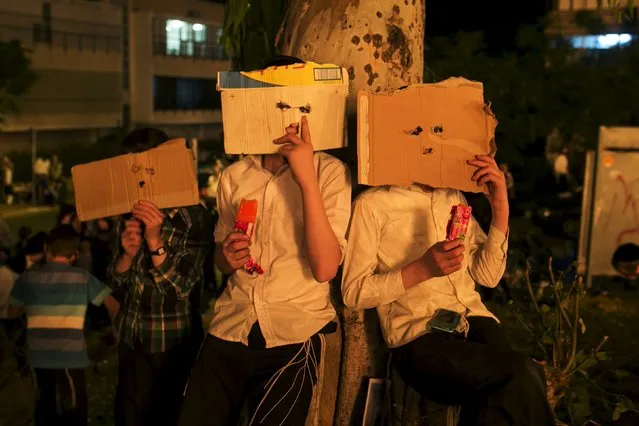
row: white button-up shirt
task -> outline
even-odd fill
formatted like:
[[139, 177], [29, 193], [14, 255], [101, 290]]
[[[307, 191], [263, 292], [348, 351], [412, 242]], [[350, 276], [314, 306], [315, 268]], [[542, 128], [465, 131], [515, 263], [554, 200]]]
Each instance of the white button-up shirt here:
[[463, 315], [457, 330], [465, 333], [468, 327], [467, 316], [484, 316], [497, 319], [484, 305], [475, 289], [475, 283], [494, 288], [499, 282], [505, 269], [507, 250], [507, 236], [492, 226], [487, 237], [473, 217], [466, 235], [463, 269], [448, 276], [432, 278], [406, 290], [401, 275], [401, 268], [422, 256], [427, 249], [446, 238], [446, 229], [452, 206], [467, 202], [459, 191], [446, 189], [433, 189], [415, 184], [409, 188], [396, 187], [379, 187], [370, 189], [360, 195], [354, 203], [343, 270], [342, 292], [345, 304], [354, 309], [377, 308], [385, 340], [390, 347], [396, 347], [406, 344], [429, 331], [427, 324], [438, 307], [458, 312]]
[[[274, 174], [262, 167], [262, 156], [248, 156], [226, 168], [221, 175], [218, 188], [217, 203], [220, 216], [215, 231], [215, 243], [221, 243], [234, 228], [235, 216], [242, 199], [258, 199], [258, 214], [250, 249], [252, 258], [265, 270], [263, 275], [249, 275], [242, 269], [235, 271], [223, 293], [216, 302], [209, 332], [220, 339], [248, 344], [248, 335], [253, 324], [258, 321], [268, 348], [303, 342], [320, 330], [336, 316], [329, 298], [329, 284], [315, 281], [305, 250], [302, 194], [287, 165]], [[351, 183], [349, 171], [344, 163], [324, 152], [315, 152], [314, 162], [327, 216], [343, 252], [346, 247], [345, 235], [350, 215], [351, 201]]]

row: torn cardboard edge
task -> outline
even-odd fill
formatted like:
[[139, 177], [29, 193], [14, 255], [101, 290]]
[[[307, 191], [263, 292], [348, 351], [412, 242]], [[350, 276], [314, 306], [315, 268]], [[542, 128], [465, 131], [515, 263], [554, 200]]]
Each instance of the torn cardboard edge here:
[[359, 92], [357, 97], [358, 177], [359, 183], [372, 186], [391, 185], [407, 186], [418, 183], [434, 187], [447, 187], [469, 192], [487, 192], [487, 185], [479, 187], [470, 179], [476, 168], [465, 163], [479, 154], [494, 156], [496, 152], [494, 136], [497, 120], [483, 97], [483, 84], [462, 78], [450, 78], [439, 83], [414, 85], [396, 91], [385, 93]]
[[272, 67], [262, 70], [247, 72], [218, 72], [218, 89], [221, 93], [225, 153], [230, 154], [276, 154], [280, 147], [272, 142], [285, 134], [285, 129], [291, 124], [300, 122], [302, 115], [307, 117], [315, 151], [341, 148], [347, 146], [346, 113], [349, 79], [345, 69], [335, 65], [308, 62], [284, 67]]
[[80, 220], [85, 221], [129, 213], [135, 202], [142, 200], [152, 201], [160, 209], [189, 206], [199, 204], [199, 198], [193, 152], [187, 148], [185, 139], [180, 138], [169, 141], [157, 147], [141, 153], [127, 154], [76, 166], [71, 169], [77, 213]]

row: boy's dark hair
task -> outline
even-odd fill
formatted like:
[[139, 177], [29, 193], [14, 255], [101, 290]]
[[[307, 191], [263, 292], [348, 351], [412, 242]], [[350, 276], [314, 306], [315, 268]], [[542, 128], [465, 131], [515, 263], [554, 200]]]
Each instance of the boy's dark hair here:
[[24, 255], [31, 255], [44, 253], [45, 249], [45, 245], [47, 241], [47, 233], [43, 232], [39, 232], [32, 237], [27, 240], [24, 251]]
[[620, 245], [615, 251], [612, 258], [612, 262], [613, 267], [617, 268], [620, 263], [632, 263], [639, 262], [639, 248], [636, 244], [630, 243], [625, 243], [627, 244]]
[[47, 248], [47, 252], [53, 256], [70, 258], [75, 255], [76, 255], [79, 248], [80, 238], [72, 227], [68, 225], [63, 225], [54, 229], [50, 232], [46, 242]]
[[277, 55], [269, 59], [268, 59], [262, 68], [265, 68], [277, 66], [277, 67], [298, 64], [302, 64], [306, 62], [296, 57], [283, 55]]
[[70, 214], [76, 215], [77, 213], [75, 205], [66, 203], [60, 205], [57, 223], [59, 226], [60, 222], [64, 219], [64, 217]]
[[26, 240], [32, 234], [33, 230], [29, 227], [25, 226], [21, 226], [19, 229], [18, 234], [19, 239], [22, 240]]
[[156, 128], [140, 128], [130, 132], [124, 139], [122, 143], [123, 148], [128, 152], [142, 152], [156, 147], [169, 140], [171, 140], [164, 131]]

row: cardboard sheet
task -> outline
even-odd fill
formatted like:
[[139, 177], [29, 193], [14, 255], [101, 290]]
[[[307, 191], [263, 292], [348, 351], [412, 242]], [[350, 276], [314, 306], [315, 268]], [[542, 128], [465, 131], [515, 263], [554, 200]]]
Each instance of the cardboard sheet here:
[[267, 154], [276, 153], [279, 147], [272, 142], [285, 134], [285, 128], [292, 123], [298, 123], [303, 115], [307, 115], [313, 144], [315, 150], [323, 150], [339, 148], [346, 146], [346, 105], [348, 94], [348, 74], [346, 70], [335, 65], [324, 65], [309, 62], [283, 67], [274, 67], [251, 72], [218, 72], [218, 89], [221, 93], [225, 151], [228, 154]]
[[193, 154], [187, 147], [185, 139], [175, 139], [143, 153], [127, 154], [108, 159], [76, 166], [71, 169], [78, 217], [83, 221], [118, 215], [130, 212], [134, 203], [140, 200], [149, 200], [155, 203], [160, 209], [194, 205], [199, 201]]
[[448, 187], [470, 192], [487, 192], [487, 187], [479, 187], [470, 179], [476, 168], [465, 163], [479, 153], [494, 156], [496, 150], [494, 135], [497, 122], [488, 105], [484, 101], [482, 83], [470, 81], [462, 78], [451, 78], [435, 84], [414, 85], [392, 93], [378, 94], [362, 91], [358, 93], [358, 163], [359, 183], [367, 185], [407, 185], [419, 183], [435, 187]]

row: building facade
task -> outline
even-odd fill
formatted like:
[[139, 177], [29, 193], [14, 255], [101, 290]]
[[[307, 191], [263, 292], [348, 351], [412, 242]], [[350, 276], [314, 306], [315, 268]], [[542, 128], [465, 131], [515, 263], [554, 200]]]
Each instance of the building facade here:
[[637, 37], [637, 10], [631, 7], [631, 0], [617, 0], [613, 2], [606, 0], [554, 0], [551, 24], [548, 29], [550, 33], [567, 37], [574, 48], [590, 50], [620, 47], [629, 43]]
[[92, 141], [120, 127], [156, 126], [167, 130], [170, 134], [188, 137], [217, 138], [221, 127], [220, 97], [216, 90], [216, 72], [231, 67], [219, 42], [223, 20], [224, 6], [215, 1], [197, 0], [0, 0], [0, 41], [18, 39], [30, 52], [33, 68], [38, 75], [38, 80], [20, 101], [21, 114], [7, 117], [0, 130], [0, 151], [6, 152], [18, 149], [29, 149], [32, 136], [36, 133], [39, 145]]

